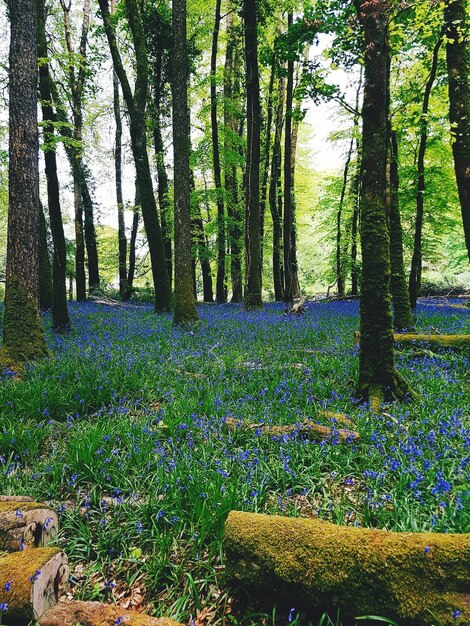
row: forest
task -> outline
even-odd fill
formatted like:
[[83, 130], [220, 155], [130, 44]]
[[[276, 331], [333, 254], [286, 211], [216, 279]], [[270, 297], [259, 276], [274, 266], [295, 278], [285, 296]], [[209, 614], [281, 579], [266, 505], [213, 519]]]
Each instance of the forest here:
[[282, 626], [455, 626], [470, 624], [470, 511], [468, 461], [470, 394], [470, 73], [469, 0], [27, 0], [8, 0], [0, 5], [0, 519], [0, 625], [80, 626]]

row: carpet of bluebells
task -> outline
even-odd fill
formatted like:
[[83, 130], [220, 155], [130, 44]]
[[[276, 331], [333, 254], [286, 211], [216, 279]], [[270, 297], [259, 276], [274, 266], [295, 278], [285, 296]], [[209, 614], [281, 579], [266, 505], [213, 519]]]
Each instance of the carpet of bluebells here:
[[[187, 331], [171, 328], [171, 316], [157, 316], [145, 305], [70, 304], [73, 328], [69, 334], [47, 334], [52, 358], [29, 368], [21, 383], [11, 379], [6, 371], [0, 384], [0, 494], [30, 495], [51, 502], [60, 513], [61, 531], [57, 542], [67, 550], [72, 567], [72, 593], [77, 598], [115, 601], [127, 607], [142, 607], [151, 602], [154, 615], [167, 615], [189, 624], [250, 624], [273, 623], [266, 618], [235, 615], [232, 596], [223, 583], [222, 533], [224, 520], [231, 509], [319, 517], [338, 523], [410, 531], [468, 532], [470, 528], [468, 445], [470, 402], [470, 353], [427, 346], [400, 347], [396, 364], [421, 397], [415, 404], [388, 404], [377, 417], [353, 400], [359, 358], [352, 334], [358, 327], [358, 304], [343, 302], [309, 303], [305, 316], [285, 316], [283, 305], [269, 304], [260, 312], [246, 313], [239, 305], [199, 305], [201, 324]], [[230, 432], [223, 426], [228, 416], [257, 423], [290, 424], [317, 419], [322, 408], [349, 414], [362, 438], [356, 443], [339, 443], [334, 431], [330, 439], [317, 444], [297, 434], [264, 437], [259, 430]], [[417, 327], [422, 331], [470, 334], [470, 310], [425, 299], [419, 303]]]

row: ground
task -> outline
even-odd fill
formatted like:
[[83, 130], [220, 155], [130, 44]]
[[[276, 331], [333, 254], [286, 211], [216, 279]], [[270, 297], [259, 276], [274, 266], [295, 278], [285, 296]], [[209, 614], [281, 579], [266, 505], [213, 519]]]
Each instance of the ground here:
[[[241, 305], [199, 305], [201, 324], [189, 330], [172, 328], [170, 315], [154, 315], [151, 306], [71, 304], [72, 332], [47, 335], [52, 358], [29, 367], [21, 383], [6, 375], [0, 386], [0, 494], [28, 495], [54, 503], [60, 513], [61, 532], [57, 542], [69, 555], [73, 571], [71, 594], [80, 599], [113, 600], [128, 608], [145, 606], [156, 615], [168, 615], [187, 624], [273, 624], [273, 616], [252, 615], [247, 607], [235, 620], [232, 594], [224, 587], [221, 542], [224, 520], [231, 509], [319, 517], [338, 523], [410, 531], [469, 532], [470, 526], [465, 452], [470, 394], [468, 349], [452, 350], [432, 346], [400, 346], [396, 365], [421, 398], [413, 404], [388, 404], [378, 416], [353, 401], [359, 361], [353, 335], [358, 328], [358, 308], [355, 302], [309, 303], [304, 316], [284, 315], [284, 305], [269, 304], [261, 311], [246, 313]], [[362, 439], [341, 444], [333, 433], [331, 440], [318, 443], [295, 433], [267, 438], [257, 431], [230, 432], [223, 426], [227, 417], [273, 424], [294, 424], [317, 419], [319, 409], [348, 413]], [[417, 330], [425, 332], [470, 333], [470, 310], [427, 299], [419, 304]], [[300, 618], [295, 611], [290, 616], [293, 625]]]

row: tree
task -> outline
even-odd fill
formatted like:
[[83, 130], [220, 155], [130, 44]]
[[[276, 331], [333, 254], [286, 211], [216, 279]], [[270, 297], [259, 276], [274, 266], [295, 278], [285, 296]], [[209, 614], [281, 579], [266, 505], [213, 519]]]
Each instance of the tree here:
[[399, 398], [403, 399], [411, 390], [394, 366], [393, 331], [390, 290], [390, 239], [386, 206], [386, 170], [388, 135], [388, 49], [387, 4], [385, 0], [356, 0], [356, 7], [364, 38], [364, 95], [362, 115], [363, 126], [362, 141], [361, 238], [363, 266], [360, 306], [360, 327], [361, 331], [359, 376], [357, 390], [358, 396], [375, 404], [385, 399]]
[[244, 0], [243, 8], [244, 24], [246, 75], [247, 111], [247, 148], [246, 171], [245, 224], [245, 264], [246, 268], [245, 301], [245, 309], [250, 310], [262, 307], [261, 237], [260, 208], [260, 105], [258, 59], [257, 48], [257, 0]]
[[146, 109], [148, 89], [148, 60], [140, 9], [136, 0], [127, 0], [126, 5], [127, 17], [134, 46], [136, 79], [133, 93], [119, 50], [115, 30], [110, 18], [108, 0], [99, 0], [99, 5], [115, 71], [118, 75], [130, 120], [131, 145], [136, 169], [136, 175], [139, 191], [142, 215], [147, 236], [150, 255], [153, 281], [155, 292], [155, 311], [160, 312], [169, 310], [171, 306], [171, 293], [166, 261], [165, 249], [160, 222], [158, 216], [147, 149], [146, 126]]
[[190, 216], [190, 169], [189, 165], [190, 151], [190, 122], [187, 95], [187, 89], [189, 77], [188, 68], [186, 14], [186, 0], [173, 0], [172, 8], [173, 26], [173, 72], [172, 76], [174, 167], [174, 226], [175, 248], [178, 252], [175, 256], [175, 277], [173, 325], [184, 325], [198, 321], [198, 318], [192, 284], [191, 231]]
[[3, 333], [2, 364], [9, 366], [46, 356], [48, 352], [39, 312], [39, 257], [38, 253], [39, 241], [38, 233], [40, 228], [37, 105], [38, 66], [37, 59], [37, 15], [36, 0], [23, 0], [19, 2], [8, 2], [11, 30], [9, 72], [9, 205], [5, 304]]
[[53, 280], [52, 326], [56, 330], [69, 330], [70, 322], [67, 303], [66, 276], [66, 247], [60, 201], [56, 154], [56, 139], [54, 129], [56, 118], [53, 108], [50, 81], [46, 32], [46, 14], [44, 0], [38, 0], [37, 4], [38, 18], [38, 56], [41, 60], [39, 71], [39, 87], [43, 124], [45, 169], [46, 173], [49, 217], [54, 247], [52, 270]]
[[470, 261], [470, 83], [469, 68], [470, 62], [467, 44], [466, 19], [466, 0], [446, 0], [444, 9], [446, 53], [449, 82], [449, 116], [453, 138], [452, 146], [455, 170], [460, 201], [467, 250]]

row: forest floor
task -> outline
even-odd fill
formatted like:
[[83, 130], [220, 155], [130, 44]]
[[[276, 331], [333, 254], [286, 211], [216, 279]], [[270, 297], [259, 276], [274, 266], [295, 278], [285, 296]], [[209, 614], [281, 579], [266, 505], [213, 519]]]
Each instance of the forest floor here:
[[[397, 351], [397, 366], [421, 397], [415, 404], [387, 405], [378, 416], [353, 401], [358, 362], [358, 349], [352, 335], [358, 328], [358, 302], [309, 303], [304, 316], [285, 316], [283, 305], [269, 304], [260, 312], [246, 313], [239, 305], [199, 305], [201, 324], [190, 331], [171, 328], [171, 316], [158, 316], [144, 305], [70, 304], [73, 329], [67, 334], [47, 334], [52, 358], [29, 368], [21, 383], [5, 378], [0, 386], [0, 494], [29, 495], [52, 503], [60, 513], [61, 532], [58, 541], [68, 554], [73, 574], [70, 594], [77, 598], [115, 602], [127, 608], [142, 608], [193, 625], [305, 623], [295, 611], [283, 616], [239, 609], [233, 594], [223, 585], [224, 557], [221, 547], [224, 521], [230, 509], [318, 517], [337, 523], [406, 531], [469, 532], [470, 524], [467, 458], [470, 393], [469, 352], [407, 345]], [[362, 437], [357, 443], [339, 443], [337, 436], [317, 444], [298, 434], [264, 437], [259, 430], [230, 432], [223, 426], [228, 417], [272, 424], [290, 424], [319, 419], [320, 409], [348, 413]], [[425, 332], [470, 333], [470, 310], [430, 299], [419, 302], [417, 328]], [[340, 623], [334, 615], [322, 625]]]

